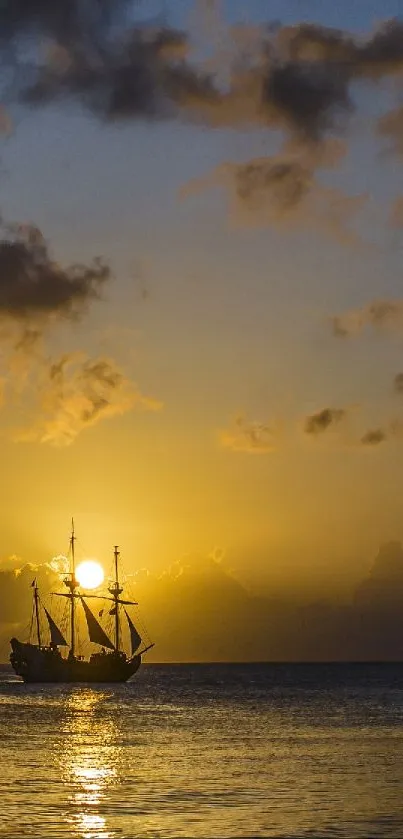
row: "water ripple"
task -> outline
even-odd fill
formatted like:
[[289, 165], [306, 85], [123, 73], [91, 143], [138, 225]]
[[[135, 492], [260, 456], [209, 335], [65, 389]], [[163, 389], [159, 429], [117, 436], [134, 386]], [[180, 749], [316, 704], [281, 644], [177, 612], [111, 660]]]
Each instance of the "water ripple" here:
[[8, 670], [0, 673], [0, 792], [1, 798], [0, 835], [12, 839], [61, 839], [68, 836], [77, 839], [182, 839], [208, 839], [265, 837], [275, 839], [396, 839], [403, 836], [403, 666], [277, 665], [205, 665], [201, 666], [144, 666], [132, 684], [117, 686], [27, 686], [10, 679]]

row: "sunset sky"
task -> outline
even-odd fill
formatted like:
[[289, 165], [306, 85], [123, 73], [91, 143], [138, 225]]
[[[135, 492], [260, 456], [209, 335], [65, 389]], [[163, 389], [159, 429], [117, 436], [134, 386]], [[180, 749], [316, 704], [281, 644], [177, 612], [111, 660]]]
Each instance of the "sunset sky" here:
[[[0, 489], [1, 555], [38, 563], [66, 549], [71, 514], [86, 551], [104, 562], [117, 541], [129, 571], [145, 567], [156, 573], [187, 554], [205, 555], [219, 547], [236, 577], [264, 587], [341, 589], [362, 576], [382, 541], [403, 538], [403, 317], [402, 270], [403, 218], [403, 23], [395, 19], [402, 7], [398, 0], [283, 1], [147, 2], [132, 4], [132, 22], [143, 22], [142, 39], [151, 28], [186, 32], [143, 60], [148, 67], [137, 86], [127, 82], [127, 72], [103, 66], [92, 87], [72, 72], [88, 47], [59, 37], [46, 17], [34, 31], [26, 27], [25, 3], [20, 3], [21, 17], [12, 23], [16, 54], [0, 43], [3, 67], [0, 155], [1, 212], [0, 273], [1, 388]], [[165, 63], [180, 67], [165, 89], [162, 81]], [[29, 228], [9, 228], [14, 224], [38, 227], [49, 251]], [[84, 265], [92, 274], [71, 275], [73, 263]], [[48, 289], [52, 275], [61, 295]]]

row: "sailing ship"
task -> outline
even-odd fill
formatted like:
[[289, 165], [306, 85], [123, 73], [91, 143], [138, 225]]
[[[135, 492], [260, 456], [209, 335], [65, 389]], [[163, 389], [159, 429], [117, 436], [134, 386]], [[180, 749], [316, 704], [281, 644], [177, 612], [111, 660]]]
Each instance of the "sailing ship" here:
[[[126, 607], [137, 606], [137, 602], [121, 598], [124, 591], [119, 579], [119, 546], [114, 547], [114, 579], [108, 587], [108, 594], [103, 595], [82, 593], [75, 572], [75, 549], [76, 537], [72, 520], [69, 555], [70, 567], [63, 580], [68, 592], [54, 592], [55, 596], [67, 598], [70, 602], [68, 636], [67, 640], [55, 619], [41, 601], [36, 580], [33, 581], [33, 621], [36, 631], [36, 643], [20, 641], [15, 637], [10, 640], [11, 648], [10, 661], [15, 672], [26, 682], [86, 683], [125, 682], [135, 674], [140, 666], [143, 655], [155, 644], [146, 644], [139, 633]], [[87, 659], [77, 653], [77, 609], [80, 605], [83, 609], [88, 631], [89, 641], [99, 648]], [[93, 613], [87, 602], [90, 598], [112, 602], [109, 614], [114, 616], [114, 632], [112, 640]], [[131, 649], [129, 655], [123, 650], [121, 619], [122, 609], [126, 618]], [[44, 644], [44, 635], [41, 629], [41, 608], [47, 621], [49, 644]]]

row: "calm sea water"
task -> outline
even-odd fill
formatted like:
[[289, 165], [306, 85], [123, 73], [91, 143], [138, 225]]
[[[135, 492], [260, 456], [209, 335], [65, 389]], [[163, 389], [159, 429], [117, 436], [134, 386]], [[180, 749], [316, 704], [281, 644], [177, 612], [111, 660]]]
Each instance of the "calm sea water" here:
[[23, 837], [79, 837], [83, 839], [125, 839], [156, 837], [269, 837], [303, 839], [403, 837], [403, 665], [266, 665], [220, 665], [144, 666], [131, 684], [119, 686], [26, 686], [14, 680], [8, 670], [0, 673], [0, 835], [11, 839]]

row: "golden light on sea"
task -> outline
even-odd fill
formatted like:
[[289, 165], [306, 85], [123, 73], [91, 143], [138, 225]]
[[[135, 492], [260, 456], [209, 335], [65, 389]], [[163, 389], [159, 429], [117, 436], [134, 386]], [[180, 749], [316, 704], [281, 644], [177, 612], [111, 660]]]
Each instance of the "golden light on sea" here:
[[89, 690], [73, 690], [65, 705], [66, 718], [62, 726], [62, 742], [59, 757], [61, 768], [61, 773], [67, 793], [67, 809], [66, 818], [71, 827], [71, 835], [80, 839], [113, 839], [102, 810], [108, 801], [110, 789], [117, 782], [119, 750], [117, 745], [118, 733], [115, 723], [110, 719], [98, 719], [95, 728], [92, 724], [97, 707], [106, 697], [105, 693]]

